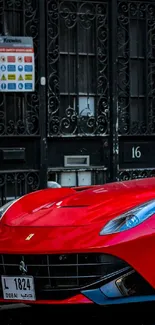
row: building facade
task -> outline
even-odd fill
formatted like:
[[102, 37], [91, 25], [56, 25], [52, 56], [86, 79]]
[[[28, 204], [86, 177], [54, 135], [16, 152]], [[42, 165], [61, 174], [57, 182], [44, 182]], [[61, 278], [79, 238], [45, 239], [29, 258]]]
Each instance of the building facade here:
[[5, 93], [0, 88], [0, 196], [1, 204], [5, 203], [6, 199], [16, 197], [37, 189], [47, 187], [47, 182], [55, 181], [64, 186], [99, 184], [117, 180], [119, 181], [136, 178], [154, 176], [155, 172], [155, 63], [155, 1], [78, 0], [0, 0], [0, 36], [33, 36], [35, 54], [35, 74], [36, 84], [34, 93]]

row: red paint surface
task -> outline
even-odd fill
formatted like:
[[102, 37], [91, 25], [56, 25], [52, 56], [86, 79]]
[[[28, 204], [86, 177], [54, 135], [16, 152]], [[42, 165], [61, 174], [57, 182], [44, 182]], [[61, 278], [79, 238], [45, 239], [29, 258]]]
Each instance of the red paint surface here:
[[[154, 257], [155, 245], [155, 216], [153, 216], [138, 226], [130, 230], [120, 233], [112, 235], [100, 236], [99, 232], [108, 221], [137, 205], [149, 200], [155, 198], [155, 178], [108, 184], [101, 186], [97, 186], [77, 192], [73, 189], [59, 188], [61, 189], [50, 189], [38, 191], [24, 196], [11, 206], [4, 215], [0, 223], [0, 253], [15, 253], [32, 254], [36, 253], [49, 254], [57, 253], [57, 254], [77, 252], [100, 252], [112, 254], [123, 259], [135, 269], [155, 288], [155, 261]], [[26, 239], [29, 234], [34, 234], [32, 238], [28, 241]], [[69, 303], [67, 299], [65, 303]], [[51, 301], [50, 303], [56, 303]]]
[[[93, 302], [81, 294], [80, 294], [71, 298], [63, 300], [54, 300], [50, 301], [44, 300], [32, 301], [31, 304], [46, 304], [63, 305], [69, 304], [73, 305], [86, 304], [93, 304]], [[30, 301], [24, 301], [16, 300], [17, 303], [21, 303], [30, 304]], [[9, 300], [8, 302], [15, 302], [15, 300]], [[4, 301], [3, 299], [0, 299], [0, 302], [4, 302]], [[6, 301], [5, 299], [5, 303]]]

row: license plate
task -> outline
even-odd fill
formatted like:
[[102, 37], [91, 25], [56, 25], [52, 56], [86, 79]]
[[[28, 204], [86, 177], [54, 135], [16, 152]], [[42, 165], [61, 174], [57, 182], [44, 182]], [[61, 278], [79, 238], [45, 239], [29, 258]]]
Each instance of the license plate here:
[[14, 277], [10, 277], [2, 276], [1, 279], [2, 282], [3, 298], [9, 300], [23, 300], [32, 301], [36, 300], [35, 294], [34, 281], [33, 277], [25, 276]]

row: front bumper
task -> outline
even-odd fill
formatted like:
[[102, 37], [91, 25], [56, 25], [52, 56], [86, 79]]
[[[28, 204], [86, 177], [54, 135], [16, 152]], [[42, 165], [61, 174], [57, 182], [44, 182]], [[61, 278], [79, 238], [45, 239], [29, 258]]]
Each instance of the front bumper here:
[[[108, 254], [98, 253], [67, 254], [63, 255], [58, 254], [46, 255], [10, 255], [6, 254], [0, 255], [1, 260], [0, 265], [0, 275], [11, 276], [21, 276], [19, 265], [21, 258], [27, 264], [28, 270], [28, 275], [33, 276], [34, 278], [36, 293], [36, 301], [24, 301], [25, 304], [55, 305], [92, 305], [92, 304], [101, 306], [118, 305], [133, 303], [151, 302], [155, 301], [155, 291], [148, 282], [128, 264], [118, 258]], [[13, 299], [4, 300], [3, 298], [2, 287], [0, 287], [0, 302], [15, 302]], [[17, 299], [16, 302], [23, 302]]]

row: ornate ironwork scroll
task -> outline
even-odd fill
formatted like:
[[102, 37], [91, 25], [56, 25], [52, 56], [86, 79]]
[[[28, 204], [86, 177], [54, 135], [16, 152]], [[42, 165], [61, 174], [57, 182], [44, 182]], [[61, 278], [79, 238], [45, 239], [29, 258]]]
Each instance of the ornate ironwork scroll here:
[[39, 181], [39, 172], [37, 171], [27, 171], [20, 172], [16, 171], [16, 172], [9, 171], [7, 172], [0, 172], [0, 205], [4, 204], [8, 201], [12, 200], [21, 196], [25, 194], [26, 193], [34, 191], [39, 189], [40, 182]]
[[119, 116], [119, 133], [125, 135], [130, 135], [155, 134], [155, 49], [155, 6], [152, 2], [132, 1], [120, 1], [118, 4], [118, 94]]
[[29, 36], [33, 37], [34, 43], [35, 53], [36, 75], [36, 89], [35, 93], [30, 94], [20, 94], [16, 93], [6, 94], [0, 92], [0, 136], [6, 135], [17, 136], [25, 135], [34, 136], [39, 134], [39, 97], [38, 84], [39, 86], [38, 77], [38, 54], [39, 46], [38, 27], [39, 23], [38, 6], [38, 0], [0, 0], [0, 35], [21, 36]]
[[100, 1], [73, 1], [47, 0], [47, 29], [48, 31], [47, 42], [48, 62], [47, 60], [48, 88], [48, 135], [58, 137], [67, 135], [71, 136], [84, 135], [101, 135], [109, 133], [109, 88], [108, 90], [109, 74], [108, 51], [109, 47], [108, 26], [108, 4]]
[[121, 169], [118, 176], [118, 181], [125, 181], [133, 179], [146, 178], [151, 177], [155, 177], [155, 169], [137, 169], [133, 170], [128, 169], [126, 170], [121, 171]]

